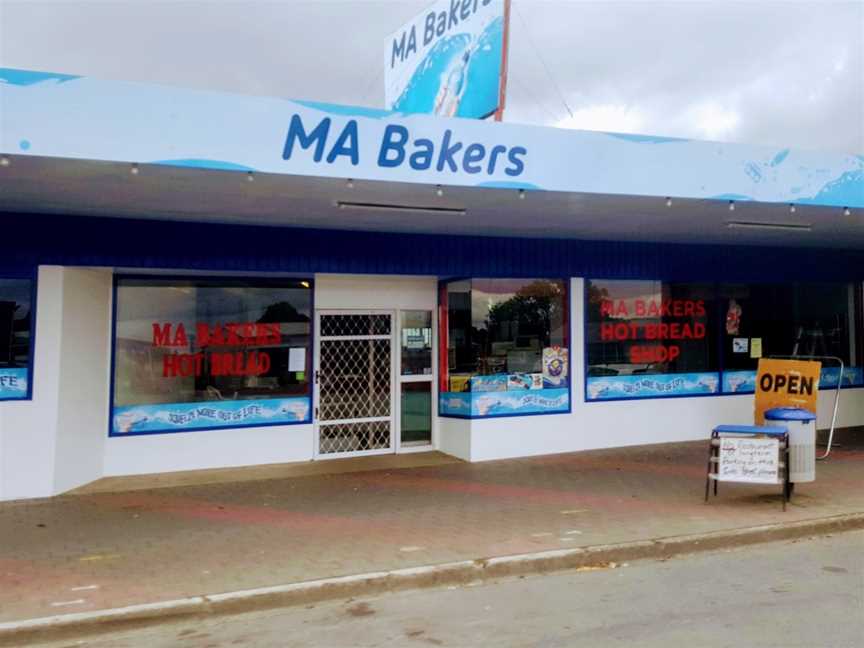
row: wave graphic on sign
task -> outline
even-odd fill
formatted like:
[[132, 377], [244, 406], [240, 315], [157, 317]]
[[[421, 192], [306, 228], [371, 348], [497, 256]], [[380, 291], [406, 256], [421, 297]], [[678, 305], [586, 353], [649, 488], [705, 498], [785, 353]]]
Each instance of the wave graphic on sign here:
[[196, 159], [190, 158], [188, 159], [158, 160], [150, 163], [156, 165], [181, 167], [202, 168], [215, 170], [238, 171], [255, 171], [256, 169], [248, 166], [232, 162], [226, 161], [207, 159]]
[[10, 68], [0, 68], [0, 83], [21, 86], [30, 86], [48, 82], [62, 83], [82, 78], [74, 75], [35, 71]]
[[434, 114], [438, 116], [476, 118], [485, 117], [497, 108], [499, 79], [501, 67], [503, 34], [503, 19], [499, 17], [491, 21], [475, 41], [469, 34], [458, 34], [442, 39], [431, 49], [392, 108], [398, 112]]
[[719, 388], [719, 377], [717, 373], [707, 372], [703, 373], [632, 375], [593, 377], [587, 378], [587, 395], [589, 400], [637, 398], [665, 396], [710, 394], [717, 393]]
[[569, 389], [564, 387], [538, 390], [525, 390], [455, 393], [442, 393], [439, 404], [439, 412], [443, 415], [470, 417], [474, 418], [521, 415], [545, 413], [565, 413], [569, 407]]
[[183, 431], [211, 428], [299, 423], [309, 421], [310, 399], [306, 397], [245, 400], [235, 401], [211, 401], [188, 403], [149, 404], [114, 407], [112, 435], [131, 435], [145, 433]]

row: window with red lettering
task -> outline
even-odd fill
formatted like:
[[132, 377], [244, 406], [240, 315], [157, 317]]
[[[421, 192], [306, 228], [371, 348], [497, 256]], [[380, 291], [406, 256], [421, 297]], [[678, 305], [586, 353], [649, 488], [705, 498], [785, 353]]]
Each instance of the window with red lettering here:
[[619, 376], [719, 372], [714, 291], [712, 285], [651, 281], [611, 281], [594, 280], [587, 282], [586, 323], [588, 376]]
[[[207, 279], [164, 279], [126, 277], [118, 279], [114, 366], [114, 407], [150, 404], [230, 401], [257, 403], [263, 400], [310, 396], [312, 301], [311, 280]], [[213, 415], [216, 424], [228, 417], [227, 412], [241, 420], [230, 408], [222, 408]], [[181, 407], [169, 411], [189, 415]]]

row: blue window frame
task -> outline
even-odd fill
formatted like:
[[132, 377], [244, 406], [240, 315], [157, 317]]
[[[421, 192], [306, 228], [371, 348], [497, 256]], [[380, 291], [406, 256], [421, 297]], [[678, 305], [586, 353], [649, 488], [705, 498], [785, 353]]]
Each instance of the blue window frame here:
[[286, 279], [119, 276], [115, 278], [113, 332], [110, 436], [121, 436], [311, 423], [313, 289], [311, 279]]
[[0, 401], [27, 400], [32, 398], [33, 362], [35, 343], [35, 300], [36, 282], [32, 277], [0, 277]]

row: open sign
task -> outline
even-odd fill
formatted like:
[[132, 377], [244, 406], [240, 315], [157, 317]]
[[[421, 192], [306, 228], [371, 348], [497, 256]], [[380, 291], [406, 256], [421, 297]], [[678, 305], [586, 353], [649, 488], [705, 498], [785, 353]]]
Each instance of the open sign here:
[[792, 360], [760, 359], [757, 372], [755, 403], [755, 421], [757, 425], [764, 425], [764, 413], [769, 409], [777, 407], [800, 407], [816, 414], [818, 389], [821, 363], [808, 361]]

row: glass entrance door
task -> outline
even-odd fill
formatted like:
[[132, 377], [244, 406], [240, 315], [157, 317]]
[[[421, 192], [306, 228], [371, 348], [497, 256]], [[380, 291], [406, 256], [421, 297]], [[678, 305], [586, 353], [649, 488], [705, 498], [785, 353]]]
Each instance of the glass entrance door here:
[[317, 316], [317, 338], [315, 398], [317, 441], [316, 456], [324, 458], [387, 453], [394, 452], [394, 390], [393, 315], [388, 312], [332, 312], [318, 311]]
[[433, 418], [432, 413], [434, 377], [433, 366], [433, 326], [432, 311], [424, 310], [404, 310], [399, 312], [400, 320], [400, 372], [399, 381], [400, 433], [400, 450], [428, 447], [432, 444], [432, 430]]

